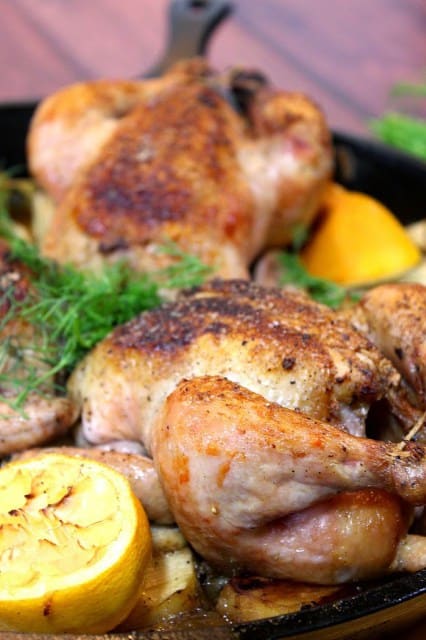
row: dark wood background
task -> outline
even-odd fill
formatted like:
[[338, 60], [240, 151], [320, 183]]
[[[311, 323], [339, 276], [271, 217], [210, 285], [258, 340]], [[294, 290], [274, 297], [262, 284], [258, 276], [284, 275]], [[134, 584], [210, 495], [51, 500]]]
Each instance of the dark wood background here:
[[[321, 104], [332, 128], [370, 136], [369, 121], [391, 107], [407, 108], [426, 116], [424, 105], [397, 102], [389, 96], [393, 84], [403, 81], [414, 82], [424, 79], [426, 74], [426, 0], [233, 0], [233, 16], [220, 26], [210, 42], [208, 57], [219, 70], [235, 64], [256, 67], [267, 73], [277, 86], [288, 89], [304, 91]], [[133, 77], [143, 74], [162, 54], [167, 32], [167, 0], [0, 0], [0, 103], [38, 99], [69, 83], [101, 77]], [[426, 624], [402, 634], [408, 640], [423, 640], [426, 636]]]
[[[307, 92], [321, 104], [333, 128], [369, 135], [368, 122], [396, 103], [388, 97], [391, 87], [398, 81], [418, 81], [426, 76], [426, 0], [233, 0], [234, 14], [215, 32], [207, 54], [214, 65], [221, 69], [233, 64], [255, 66], [267, 72], [274, 82], [282, 87]], [[0, 0], [0, 102], [41, 97], [66, 84], [85, 79], [103, 77], [135, 77], [150, 67], [161, 54], [167, 31], [167, 0]]]

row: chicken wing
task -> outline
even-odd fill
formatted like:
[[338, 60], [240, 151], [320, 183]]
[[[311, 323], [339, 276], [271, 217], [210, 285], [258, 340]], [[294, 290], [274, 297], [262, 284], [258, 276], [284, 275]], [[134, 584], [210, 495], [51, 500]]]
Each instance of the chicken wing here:
[[82, 411], [82, 431], [89, 442], [98, 443], [124, 439], [140, 440], [150, 452], [153, 424], [165, 400], [181, 379], [205, 375], [220, 375], [236, 381], [272, 401], [342, 427], [358, 435], [364, 434], [366, 416], [370, 407], [377, 399], [386, 398], [395, 414], [413, 420], [414, 408], [399, 397], [400, 375], [389, 361], [362, 335], [330, 309], [293, 290], [283, 291], [261, 287], [243, 280], [216, 280], [197, 289], [183, 292], [177, 300], [145, 313], [117, 329], [97, 346], [77, 367], [70, 379], [68, 387], [70, 395]]
[[174, 259], [160, 250], [170, 240], [187, 252], [197, 256], [223, 277], [248, 277], [248, 268], [254, 257], [266, 247], [288, 242], [295, 224], [309, 224], [315, 214], [322, 191], [332, 169], [330, 134], [321, 111], [309, 100], [300, 94], [276, 91], [256, 74], [233, 72], [220, 79], [200, 61], [192, 61], [173, 69], [161, 79], [132, 83], [97, 83], [72, 87], [48, 99], [38, 110], [29, 133], [29, 164], [38, 182], [58, 200], [58, 206], [42, 242], [43, 253], [60, 261], [70, 262], [79, 267], [99, 270], [104, 263], [124, 259], [137, 271], [157, 269]]
[[397, 445], [353, 436], [336, 428], [280, 406], [224, 378], [208, 376], [181, 382], [165, 403], [153, 433], [153, 456], [172, 511], [185, 537], [205, 559], [228, 573], [245, 571], [258, 575], [328, 584], [375, 577], [396, 569], [418, 569], [426, 566], [426, 538], [407, 536], [411, 510], [409, 506], [426, 502], [426, 452], [423, 446], [407, 443], [403, 449]]
[[426, 410], [426, 286], [415, 283], [402, 283], [383, 284], [368, 291], [363, 297], [358, 305], [347, 314], [356, 328], [366, 334], [371, 341], [380, 349], [385, 356], [391, 360], [411, 389], [413, 403], [417, 404], [422, 410]]

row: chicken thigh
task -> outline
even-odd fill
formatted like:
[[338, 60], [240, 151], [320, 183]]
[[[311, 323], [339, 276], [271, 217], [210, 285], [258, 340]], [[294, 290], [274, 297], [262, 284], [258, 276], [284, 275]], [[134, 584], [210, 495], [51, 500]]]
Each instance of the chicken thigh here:
[[39, 184], [57, 199], [56, 210], [41, 243], [42, 253], [61, 262], [70, 262], [79, 267], [99, 270], [104, 263], [124, 259], [137, 271], [159, 269], [175, 259], [161, 249], [171, 241], [216, 269], [216, 274], [225, 277], [248, 277], [248, 268], [254, 257], [265, 248], [289, 242], [295, 224], [309, 224], [316, 213], [323, 188], [330, 176], [332, 161], [330, 133], [320, 110], [303, 95], [275, 90], [257, 73], [233, 72], [221, 77], [211, 71], [203, 62], [195, 60], [178, 66], [160, 79], [130, 83], [92, 83], [72, 87], [49, 98], [39, 107], [31, 127], [28, 142], [30, 167]]
[[330, 309], [314, 302], [300, 292], [264, 288], [242, 280], [216, 280], [197, 289], [183, 292], [178, 300], [143, 314], [115, 330], [105, 339], [77, 366], [68, 383], [69, 394], [82, 411], [82, 431], [89, 442], [96, 443], [125, 439], [140, 440], [150, 452], [153, 424], [167, 397], [182, 379], [205, 375], [221, 375], [263, 395], [266, 399], [337, 425], [357, 435], [364, 434], [366, 416], [371, 404], [384, 397], [398, 418], [413, 421], [417, 412], [399, 393], [400, 375], [389, 361], [362, 335]]
[[408, 443], [403, 446], [355, 437], [336, 428], [280, 406], [224, 378], [208, 376], [181, 382], [165, 403], [153, 433], [153, 456], [174, 516], [185, 537], [206, 560], [227, 573], [247, 572], [251, 574], [328, 584], [376, 577], [393, 570], [415, 570], [426, 567], [426, 538], [407, 535], [412, 505], [424, 504], [426, 500], [426, 452], [423, 446]]

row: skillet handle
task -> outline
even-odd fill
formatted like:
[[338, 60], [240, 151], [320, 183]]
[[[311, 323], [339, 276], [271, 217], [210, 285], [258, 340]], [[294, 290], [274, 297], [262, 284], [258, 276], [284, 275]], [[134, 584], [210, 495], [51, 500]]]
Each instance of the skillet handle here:
[[214, 30], [232, 11], [232, 5], [225, 0], [171, 0], [169, 8], [169, 32], [166, 49], [159, 62], [142, 75], [146, 78], [159, 76], [177, 61], [204, 55], [209, 40]]

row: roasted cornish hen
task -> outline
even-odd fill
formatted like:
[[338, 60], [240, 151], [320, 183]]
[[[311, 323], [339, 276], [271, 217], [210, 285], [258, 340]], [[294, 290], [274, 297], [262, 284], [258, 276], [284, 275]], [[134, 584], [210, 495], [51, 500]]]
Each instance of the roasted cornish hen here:
[[99, 82], [77, 85], [53, 95], [41, 104], [32, 123], [28, 143], [30, 168], [37, 181], [56, 200], [56, 209], [40, 244], [44, 255], [85, 268], [100, 269], [105, 262], [125, 259], [138, 271], [156, 269], [174, 260], [160, 248], [171, 241], [216, 269], [216, 274], [225, 277], [247, 277], [250, 263], [263, 249], [289, 242], [295, 224], [309, 224], [316, 213], [323, 188], [330, 176], [332, 161], [330, 134], [321, 111], [304, 95], [276, 90], [257, 73], [236, 71], [220, 76], [214, 73], [200, 60], [180, 64], [158, 80], [110, 83]]

